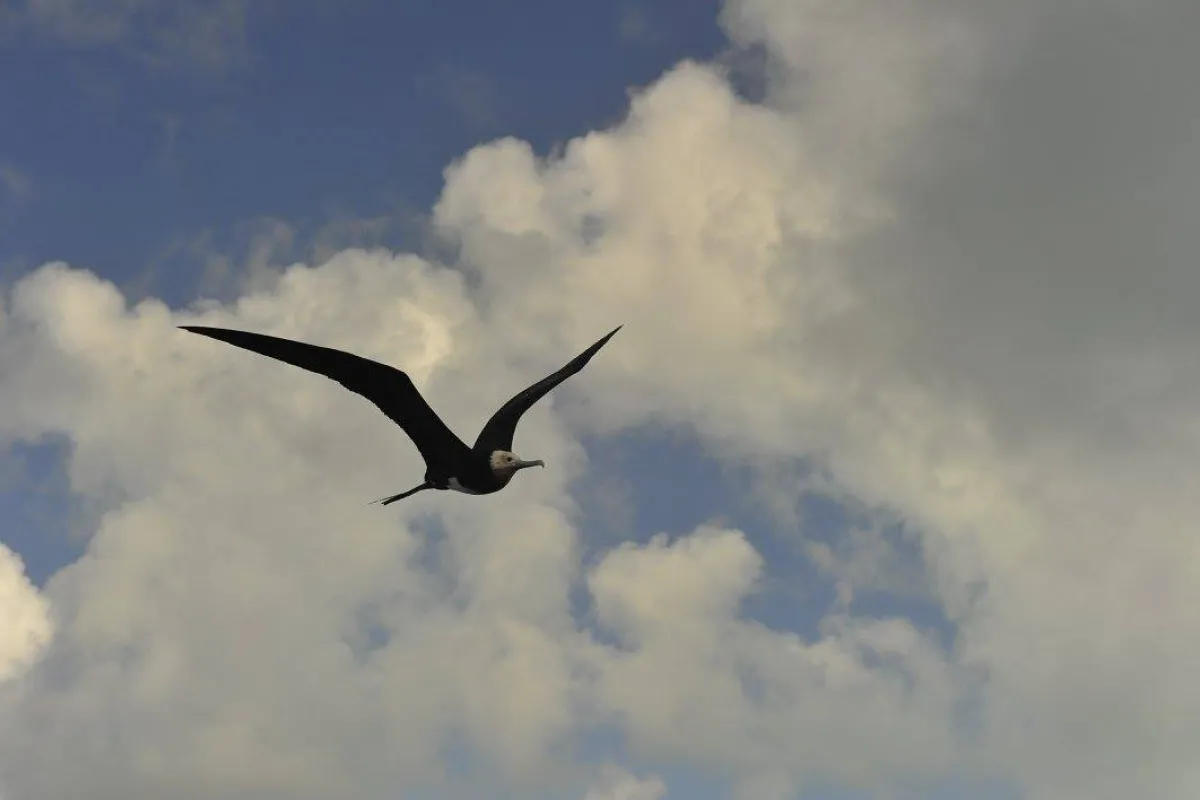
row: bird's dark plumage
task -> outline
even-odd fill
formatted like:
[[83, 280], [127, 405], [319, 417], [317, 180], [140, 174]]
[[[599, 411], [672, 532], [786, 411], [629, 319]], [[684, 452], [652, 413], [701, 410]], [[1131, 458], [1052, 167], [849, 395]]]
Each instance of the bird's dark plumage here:
[[470, 449], [445, 424], [423, 398], [407, 374], [389, 366], [342, 351], [266, 335], [236, 330], [197, 326], [181, 326], [184, 330], [210, 337], [323, 375], [371, 401], [406, 432], [430, 467], [442, 466], [444, 462], [465, 458]]
[[488, 420], [472, 448], [467, 446], [438, 416], [420, 394], [406, 373], [381, 363], [335, 349], [250, 332], [202, 326], [180, 326], [185, 330], [212, 338], [324, 375], [372, 402], [408, 434], [427, 463], [425, 482], [412, 490], [377, 501], [387, 504], [426, 489], [455, 489], [474, 494], [488, 494], [503, 488], [518, 470], [533, 465], [545, 466], [539, 461], [523, 461], [510, 452], [514, 433], [521, 416], [538, 400], [569, 377], [579, 372], [622, 326], [617, 327], [562, 368], [513, 396]]
[[579, 372], [622, 326], [618, 326], [559, 370], [523, 390], [506, 402], [487, 422], [475, 442], [473, 449], [478, 452], [506, 451], [511, 450], [516, 427], [522, 415], [540, 399], [563, 381]]

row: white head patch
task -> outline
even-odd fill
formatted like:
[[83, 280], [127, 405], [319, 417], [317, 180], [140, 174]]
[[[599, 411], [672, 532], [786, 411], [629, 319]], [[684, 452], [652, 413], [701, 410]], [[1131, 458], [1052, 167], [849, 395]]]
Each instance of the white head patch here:
[[513, 453], [506, 451], [494, 451], [490, 457], [490, 467], [494, 473], [503, 474], [509, 474], [514, 471], [514, 466], [520, 462], [520, 459]]

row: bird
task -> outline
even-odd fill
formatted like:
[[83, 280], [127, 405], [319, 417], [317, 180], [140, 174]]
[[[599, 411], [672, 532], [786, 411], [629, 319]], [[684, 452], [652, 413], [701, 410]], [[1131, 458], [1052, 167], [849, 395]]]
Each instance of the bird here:
[[535, 466], [545, 468], [543, 460], [524, 460], [512, 452], [512, 442], [520, 417], [548, 392], [576, 373], [624, 326], [618, 326], [558, 370], [512, 396], [486, 421], [473, 446], [468, 447], [440, 418], [416, 388], [409, 375], [399, 369], [341, 350], [253, 332], [197, 325], [181, 325], [180, 329], [224, 342], [325, 376], [369, 400], [406, 432], [427, 464], [423, 482], [415, 488], [371, 502], [387, 505], [425, 490], [452, 490], [470, 495], [488, 495], [502, 490], [518, 471]]

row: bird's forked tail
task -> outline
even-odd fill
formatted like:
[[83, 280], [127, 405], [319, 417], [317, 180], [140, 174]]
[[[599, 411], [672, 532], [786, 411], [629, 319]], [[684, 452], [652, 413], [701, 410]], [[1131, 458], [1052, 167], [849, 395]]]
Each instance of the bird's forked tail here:
[[423, 490], [433, 488], [430, 483], [426, 482], [414, 488], [405, 492], [380, 499], [372, 502], [371, 504], [380, 503], [378, 504], [386, 505], [405, 498], [418, 492]]

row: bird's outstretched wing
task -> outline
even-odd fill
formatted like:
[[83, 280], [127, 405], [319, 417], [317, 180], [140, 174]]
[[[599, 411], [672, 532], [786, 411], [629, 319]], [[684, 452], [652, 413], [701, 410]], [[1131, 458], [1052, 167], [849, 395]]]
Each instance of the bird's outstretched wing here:
[[510, 451], [516, 427], [522, 415], [541, 398], [559, 384], [579, 372], [622, 326], [618, 326], [559, 370], [518, 393], [503, 405], [487, 422], [475, 442], [474, 449], [477, 453], [490, 453], [496, 450]]
[[201, 326], [180, 326], [185, 330], [219, 340], [331, 378], [346, 388], [368, 399], [404, 430], [414, 443], [431, 469], [441, 465], [449, 467], [448, 460], [455, 461], [470, 454], [470, 450], [443, 422], [423, 398], [407, 374], [394, 368], [344, 351], [251, 332]]

